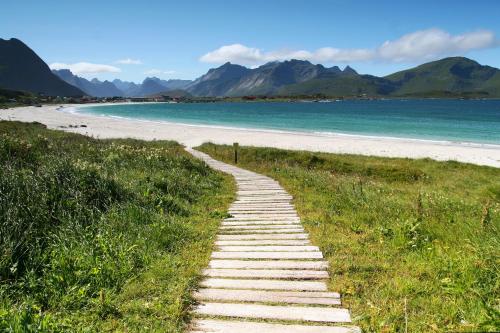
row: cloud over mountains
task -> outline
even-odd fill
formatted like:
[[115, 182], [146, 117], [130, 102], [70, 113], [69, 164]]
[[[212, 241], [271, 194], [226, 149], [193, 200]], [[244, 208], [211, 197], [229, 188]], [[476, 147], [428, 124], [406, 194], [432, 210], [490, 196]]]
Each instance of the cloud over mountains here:
[[396, 40], [386, 41], [374, 49], [344, 49], [332, 47], [324, 47], [313, 51], [301, 50], [289, 50], [265, 51], [240, 44], [235, 44], [223, 46], [202, 56], [199, 61], [210, 63], [221, 63], [230, 62], [238, 64], [253, 66], [272, 61], [281, 61], [293, 59], [306, 60], [316, 63], [339, 63], [370, 61], [405, 62], [416, 62], [430, 60], [445, 56], [462, 55], [469, 51], [499, 46], [493, 31], [483, 30], [454, 35], [440, 29], [433, 28], [414, 32], [402, 36]]
[[117, 64], [136, 65], [139, 65], [143, 64], [141, 60], [138, 59], [126, 58], [125, 59], [121, 59], [116, 61]]
[[69, 69], [73, 73], [77, 75], [86, 74], [109, 73], [120, 73], [121, 69], [117, 67], [109, 65], [84, 62], [80, 62], [71, 64], [55, 62], [49, 65], [52, 70]]

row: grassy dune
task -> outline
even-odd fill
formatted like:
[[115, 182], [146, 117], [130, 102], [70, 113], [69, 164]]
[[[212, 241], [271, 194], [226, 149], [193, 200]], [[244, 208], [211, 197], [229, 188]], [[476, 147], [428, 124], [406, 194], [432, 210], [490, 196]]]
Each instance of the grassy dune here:
[[[314, 244], [318, 244], [330, 263], [331, 289], [342, 293], [344, 304], [351, 308], [355, 322], [368, 332], [394, 332], [495, 331], [500, 331], [500, 260], [500, 169], [450, 162], [382, 158], [290, 151], [274, 149], [241, 147], [238, 165], [276, 178], [294, 196], [296, 206]], [[199, 149], [222, 161], [232, 163], [233, 157], [232, 147], [204, 143]]]
[[188, 318], [188, 309], [192, 301], [189, 295], [198, 280], [201, 268], [206, 265], [217, 226], [233, 196], [234, 186], [230, 178], [210, 169], [184, 152], [181, 146], [173, 142], [147, 142], [132, 140], [96, 140], [83, 136], [48, 130], [38, 124], [24, 124], [12, 122], [0, 122], [0, 331], [14, 332], [77, 331], [158, 331], [181, 332]]

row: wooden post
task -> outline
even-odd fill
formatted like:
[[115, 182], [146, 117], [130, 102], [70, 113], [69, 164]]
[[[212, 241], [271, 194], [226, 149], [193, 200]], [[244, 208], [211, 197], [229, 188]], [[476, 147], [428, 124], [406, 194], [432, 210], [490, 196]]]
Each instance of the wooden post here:
[[236, 141], [234, 144], [233, 142], [234, 152], [234, 163], [237, 164], [238, 162], [238, 149], [239, 145]]

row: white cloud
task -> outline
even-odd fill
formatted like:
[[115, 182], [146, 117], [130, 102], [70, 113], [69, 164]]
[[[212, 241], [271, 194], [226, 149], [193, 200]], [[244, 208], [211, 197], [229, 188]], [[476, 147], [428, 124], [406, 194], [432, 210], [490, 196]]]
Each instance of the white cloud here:
[[434, 59], [445, 56], [460, 55], [472, 50], [499, 46], [493, 32], [484, 30], [457, 35], [452, 35], [440, 29], [428, 29], [407, 34], [393, 41], [387, 41], [375, 49], [343, 49], [331, 47], [320, 48], [314, 51], [300, 50], [281, 50], [266, 52], [260, 49], [250, 47], [240, 44], [235, 44], [223, 46], [200, 57], [200, 61], [210, 63], [221, 63], [230, 62], [245, 65], [253, 66], [272, 61], [280, 61], [293, 59], [306, 60], [316, 63], [333, 63], [338, 62], [342, 63], [368, 61], [411, 62]]
[[463, 54], [471, 50], [477, 49], [481, 49], [494, 46], [496, 42], [493, 32], [484, 30], [457, 35], [452, 35], [440, 29], [429, 29], [407, 34], [394, 41], [386, 41], [378, 48], [377, 53], [380, 59], [398, 62], [426, 60], [433, 59], [442, 56]]
[[126, 59], [121, 59], [116, 61], [116, 63], [121, 64], [125, 64], [138, 65], [142, 64], [142, 61], [138, 59], [124, 58]]
[[121, 72], [121, 69], [114, 66], [107, 65], [103, 64], [97, 64], [85, 62], [81, 62], [72, 64], [60, 63], [56, 62], [49, 65], [50, 69], [69, 69], [72, 73], [77, 75], [84, 74], [110, 73], [117, 73]]
[[173, 70], [165, 70], [155, 69], [151, 69], [146, 71], [145, 70], [144, 74], [149, 75], [158, 75], [165, 74], [167, 75], [174, 74], [177, 72]]
[[231, 45], [223, 46], [218, 49], [208, 53], [204, 55], [200, 58], [200, 61], [210, 63], [223, 63], [228, 61], [238, 63], [245, 64], [249, 64], [263, 62], [265, 57], [259, 49], [254, 48], [250, 48], [240, 44], [233, 44]]

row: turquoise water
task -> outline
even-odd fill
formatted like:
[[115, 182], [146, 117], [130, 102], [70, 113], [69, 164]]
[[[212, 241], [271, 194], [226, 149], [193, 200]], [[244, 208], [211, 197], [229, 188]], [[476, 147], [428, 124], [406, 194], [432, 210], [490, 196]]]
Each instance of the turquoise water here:
[[159, 121], [204, 125], [249, 128], [306, 132], [337, 133], [346, 134], [436, 140], [500, 144], [500, 100], [377, 100], [375, 101], [345, 101], [326, 103], [261, 103], [257, 102], [247, 103], [223, 103], [135, 104], [85, 107], [77, 109], [80, 112], [110, 116]]

